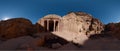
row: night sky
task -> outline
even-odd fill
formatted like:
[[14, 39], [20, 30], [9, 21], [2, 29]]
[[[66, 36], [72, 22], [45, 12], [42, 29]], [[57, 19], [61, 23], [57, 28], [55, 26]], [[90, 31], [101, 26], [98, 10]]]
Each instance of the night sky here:
[[63, 16], [67, 14], [68, 12], [75, 11], [82, 11], [88, 13], [92, 15], [96, 18], [100, 20], [105, 24], [112, 22], [120, 22], [120, 0], [0, 0], [0, 20], [6, 20], [10, 18], [14, 18], [23, 17], [29, 19], [34, 23], [35, 23], [42, 17], [49, 14], [57, 14], [61, 16]]

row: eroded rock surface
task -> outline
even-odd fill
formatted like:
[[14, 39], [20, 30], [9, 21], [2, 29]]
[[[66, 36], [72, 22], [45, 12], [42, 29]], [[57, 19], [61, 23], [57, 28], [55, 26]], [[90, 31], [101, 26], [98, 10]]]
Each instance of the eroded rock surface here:
[[104, 30], [104, 25], [97, 19], [93, 17], [89, 14], [82, 12], [72, 12], [64, 16], [62, 20], [63, 25], [62, 29], [63, 27], [63, 30], [66, 30], [72, 32], [84, 34], [88, 35], [88, 36], [93, 34], [97, 34], [102, 33], [100, 32]]
[[34, 33], [34, 29], [32, 24], [30, 20], [23, 18], [14, 18], [12, 19], [7, 20], [3, 21], [0, 21], [0, 38], [3, 39], [8, 39], [22, 36], [28, 35], [32, 35]]
[[112, 36], [117, 38], [120, 39], [120, 23], [110, 23], [106, 25], [105, 28], [105, 33], [112, 35]]

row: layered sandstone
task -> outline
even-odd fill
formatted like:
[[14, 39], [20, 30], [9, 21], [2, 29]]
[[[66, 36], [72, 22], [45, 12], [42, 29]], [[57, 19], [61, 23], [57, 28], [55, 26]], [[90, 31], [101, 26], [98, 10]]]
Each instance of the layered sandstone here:
[[97, 19], [93, 17], [89, 14], [82, 12], [72, 12], [64, 16], [61, 22], [63, 23], [63, 27], [61, 27], [61, 29], [66, 30], [70, 32], [72, 32], [84, 34], [88, 35], [88, 36], [93, 34], [97, 34], [102, 33], [100, 32], [104, 30], [104, 25]]

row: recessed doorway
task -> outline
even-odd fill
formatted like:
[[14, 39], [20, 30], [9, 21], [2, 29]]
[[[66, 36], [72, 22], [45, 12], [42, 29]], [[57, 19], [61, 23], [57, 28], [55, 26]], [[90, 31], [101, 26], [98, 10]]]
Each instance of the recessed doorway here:
[[54, 22], [55, 21], [51, 20], [49, 22], [49, 30], [50, 32], [54, 31]]

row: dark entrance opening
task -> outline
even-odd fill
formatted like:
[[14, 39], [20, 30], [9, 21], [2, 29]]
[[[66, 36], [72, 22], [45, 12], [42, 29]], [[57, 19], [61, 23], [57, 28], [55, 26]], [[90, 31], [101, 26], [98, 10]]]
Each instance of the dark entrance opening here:
[[55, 21], [51, 20], [49, 22], [49, 31], [54, 31], [54, 22]]
[[45, 29], [43, 30], [47, 31], [47, 21], [44, 21], [44, 24], [45, 28], [44, 26]]
[[57, 28], [58, 24], [58, 21], [56, 21], [55, 26], [56, 29], [59, 29]]

